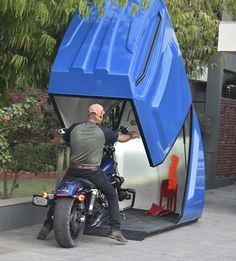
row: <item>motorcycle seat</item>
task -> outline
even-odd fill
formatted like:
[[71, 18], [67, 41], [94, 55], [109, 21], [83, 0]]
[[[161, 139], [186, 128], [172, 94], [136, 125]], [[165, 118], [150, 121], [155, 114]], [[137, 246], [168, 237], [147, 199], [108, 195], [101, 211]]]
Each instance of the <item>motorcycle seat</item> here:
[[90, 189], [96, 189], [96, 188], [95, 184], [86, 179], [83, 178], [79, 178], [79, 179], [83, 184], [84, 186]]

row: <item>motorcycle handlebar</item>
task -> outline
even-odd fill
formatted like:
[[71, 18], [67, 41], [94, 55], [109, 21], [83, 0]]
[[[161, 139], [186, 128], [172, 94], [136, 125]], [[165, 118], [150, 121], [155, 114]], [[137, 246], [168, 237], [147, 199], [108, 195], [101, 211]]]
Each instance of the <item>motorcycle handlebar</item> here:
[[62, 128], [58, 130], [58, 133], [62, 135], [63, 134], [66, 132], [67, 128]]
[[119, 129], [122, 134], [128, 134], [129, 133], [128, 128], [129, 127], [120, 126], [120, 128]]

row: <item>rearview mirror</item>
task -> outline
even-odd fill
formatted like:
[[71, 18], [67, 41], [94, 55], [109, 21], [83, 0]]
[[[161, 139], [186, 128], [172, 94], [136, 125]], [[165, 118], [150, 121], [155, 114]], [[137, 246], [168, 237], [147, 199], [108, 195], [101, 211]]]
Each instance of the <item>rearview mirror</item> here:
[[130, 122], [130, 126], [134, 126], [137, 125], [137, 124], [135, 120], [131, 120]]

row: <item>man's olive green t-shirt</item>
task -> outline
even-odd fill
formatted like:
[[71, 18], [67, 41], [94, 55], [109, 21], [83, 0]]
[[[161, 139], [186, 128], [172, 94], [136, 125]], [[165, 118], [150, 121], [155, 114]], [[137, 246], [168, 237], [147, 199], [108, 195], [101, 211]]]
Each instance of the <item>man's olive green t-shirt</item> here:
[[70, 164], [74, 164], [88, 166], [100, 166], [102, 158], [103, 152], [103, 148], [105, 144], [112, 144], [112, 145], [116, 142], [118, 138], [118, 134], [116, 132], [109, 128], [99, 125], [92, 123], [87, 122], [79, 124], [73, 124], [66, 132], [63, 136], [63, 138], [65, 141], [70, 143], [71, 152], [70, 153]]

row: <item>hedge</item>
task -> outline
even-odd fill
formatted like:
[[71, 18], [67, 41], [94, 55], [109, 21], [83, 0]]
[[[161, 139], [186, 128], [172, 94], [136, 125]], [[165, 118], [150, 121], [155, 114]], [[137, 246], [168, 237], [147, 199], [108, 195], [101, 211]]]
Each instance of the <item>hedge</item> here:
[[58, 149], [57, 145], [46, 144], [38, 145], [29, 144], [25, 144], [23, 145], [19, 145], [15, 146], [13, 154], [17, 164], [17, 168], [19, 172], [21, 170], [36, 173], [48, 172], [56, 169], [58, 150]]

